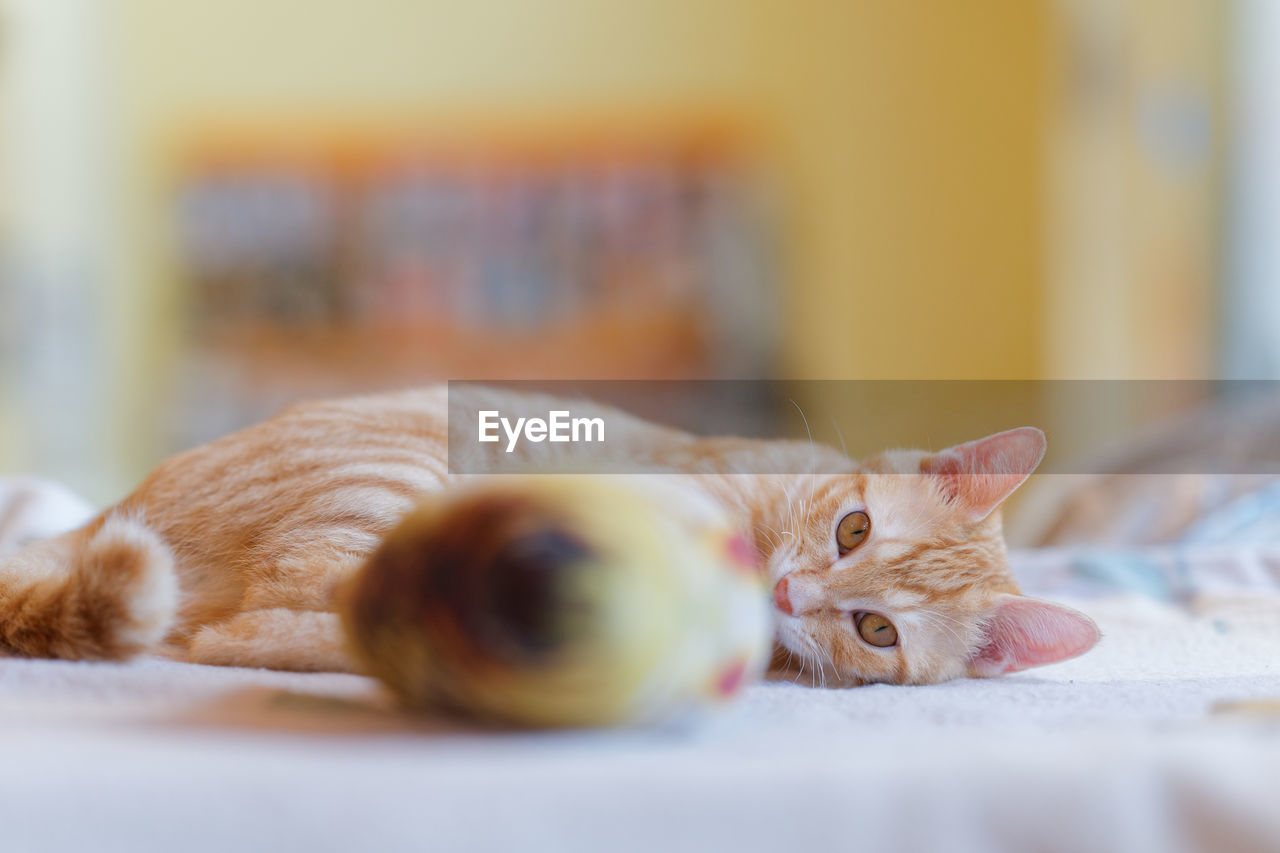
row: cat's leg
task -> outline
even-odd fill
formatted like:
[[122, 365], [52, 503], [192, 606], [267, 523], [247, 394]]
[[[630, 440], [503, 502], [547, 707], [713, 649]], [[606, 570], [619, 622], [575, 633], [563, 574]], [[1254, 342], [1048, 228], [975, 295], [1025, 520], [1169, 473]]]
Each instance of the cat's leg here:
[[[344, 636], [334, 601], [337, 590], [368, 559], [364, 550], [313, 542], [293, 553], [285, 552], [254, 572], [236, 615], [193, 629], [174, 652], [175, 658], [205, 664], [303, 671], [354, 671], [354, 665], [346, 654]], [[371, 536], [368, 549], [377, 543]]]
[[344, 633], [337, 613], [277, 608], [245, 611], [225, 621], [199, 629], [190, 640], [181, 658], [191, 662], [214, 665], [268, 668], [280, 670], [354, 672], [356, 667], [346, 651]]
[[310, 545], [293, 553], [285, 552], [257, 571], [245, 591], [241, 609], [246, 611], [279, 608], [312, 611], [331, 611], [338, 591], [365, 563], [379, 540], [371, 535], [360, 548]]

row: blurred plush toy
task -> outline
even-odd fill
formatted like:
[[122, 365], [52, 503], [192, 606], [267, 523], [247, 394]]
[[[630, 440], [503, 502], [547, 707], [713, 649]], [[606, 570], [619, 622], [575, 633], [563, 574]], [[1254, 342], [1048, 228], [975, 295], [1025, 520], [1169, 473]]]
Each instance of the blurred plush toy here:
[[346, 591], [344, 620], [350, 644], [363, 665], [411, 708], [443, 708], [509, 724], [533, 726], [581, 726], [656, 721], [726, 699], [764, 670], [770, 638], [766, 600], [751, 549], [716, 507], [656, 479], [637, 477], [526, 476], [495, 481], [428, 500], [393, 532]]

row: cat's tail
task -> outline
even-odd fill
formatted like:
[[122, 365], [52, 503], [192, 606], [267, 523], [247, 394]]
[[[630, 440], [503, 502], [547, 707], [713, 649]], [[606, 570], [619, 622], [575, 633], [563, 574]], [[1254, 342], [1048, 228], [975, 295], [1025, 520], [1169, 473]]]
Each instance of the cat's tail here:
[[110, 515], [78, 530], [31, 546], [0, 560], [0, 654], [73, 659], [125, 659], [161, 642], [174, 618], [178, 595], [172, 552], [158, 535], [139, 520], [120, 515]]

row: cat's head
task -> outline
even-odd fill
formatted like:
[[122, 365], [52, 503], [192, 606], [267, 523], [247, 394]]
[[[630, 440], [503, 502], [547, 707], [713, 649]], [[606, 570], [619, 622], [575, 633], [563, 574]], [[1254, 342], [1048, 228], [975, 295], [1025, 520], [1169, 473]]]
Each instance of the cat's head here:
[[963, 676], [991, 676], [1067, 659], [1091, 649], [1100, 635], [1090, 618], [1066, 607], [1021, 596], [1008, 567], [998, 507], [1038, 466], [1047, 445], [1041, 430], [1023, 427], [933, 453], [891, 450], [860, 464], [856, 473], [815, 477], [795, 490], [779, 527], [769, 531], [766, 564], [774, 591], [778, 639], [792, 667], [839, 682], [931, 683]]

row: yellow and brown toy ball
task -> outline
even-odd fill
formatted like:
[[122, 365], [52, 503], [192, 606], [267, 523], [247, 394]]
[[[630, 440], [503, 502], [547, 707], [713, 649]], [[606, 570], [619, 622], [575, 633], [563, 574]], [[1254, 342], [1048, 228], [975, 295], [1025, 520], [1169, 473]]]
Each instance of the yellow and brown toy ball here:
[[656, 721], [726, 699], [760, 674], [768, 658], [770, 629], [766, 598], [751, 548], [715, 504], [679, 482], [645, 476], [529, 476], [491, 481], [428, 499], [393, 531], [345, 591], [343, 616], [350, 646], [366, 671], [382, 680], [408, 707], [446, 709], [511, 724], [533, 726], [583, 726]]

